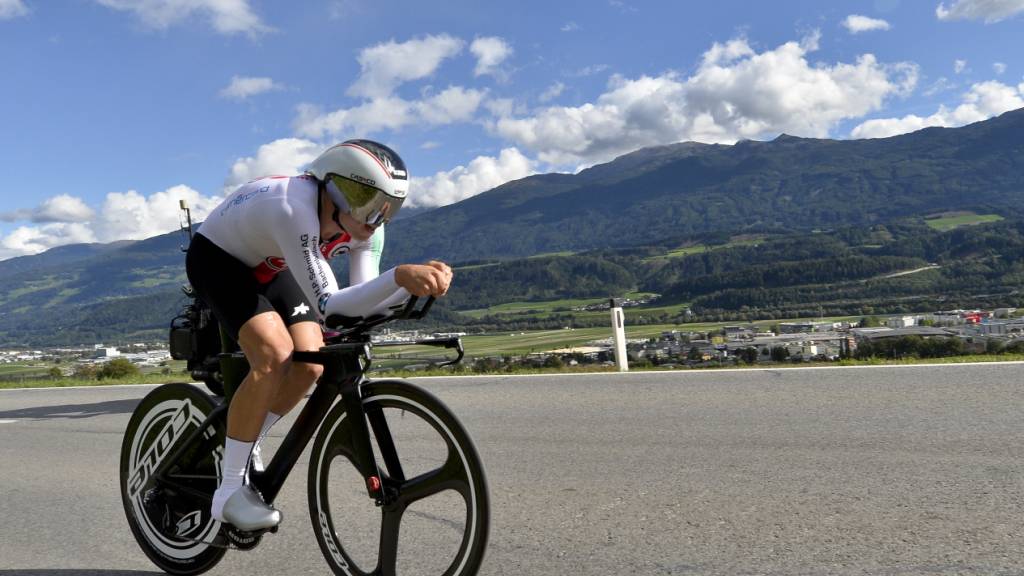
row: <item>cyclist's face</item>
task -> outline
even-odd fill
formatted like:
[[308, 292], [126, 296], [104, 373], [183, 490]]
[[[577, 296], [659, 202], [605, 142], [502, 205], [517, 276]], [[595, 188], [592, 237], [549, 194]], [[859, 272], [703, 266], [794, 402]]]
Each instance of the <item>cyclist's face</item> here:
[[357, 240], [363, 241], [368, 239], [375, 231], [378, 226], [372, 226], [358, 221], [348, 213], [343, 212], [339, 214], [339, 219], [343, 227]]

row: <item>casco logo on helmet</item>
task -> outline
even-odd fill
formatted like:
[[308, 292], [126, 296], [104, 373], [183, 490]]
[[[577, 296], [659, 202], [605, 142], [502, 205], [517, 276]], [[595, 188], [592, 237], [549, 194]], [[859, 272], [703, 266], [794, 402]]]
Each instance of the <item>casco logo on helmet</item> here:
[[349, 177], [354, 180], [371, 186], [376, 186], [376, 181], [372, 179], [364, 177], [354, 173], [350, 173]]

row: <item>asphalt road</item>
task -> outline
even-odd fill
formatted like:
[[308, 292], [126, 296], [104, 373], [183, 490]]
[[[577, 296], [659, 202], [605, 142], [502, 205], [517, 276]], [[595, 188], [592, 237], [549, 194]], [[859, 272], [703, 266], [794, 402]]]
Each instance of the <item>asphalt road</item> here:
[[[550, 377], [500, 377], [417, 380], [451, 405], [473, 435], [489, 472], [493, 510], [491, 540], [483, 575], [726, 574], [928, 574], [1024, 574], [1024, 364], [660, 373]], [[151, 387], [0, 391], [0, 576], [20, 574], [35, 576], [135, 576], [155, 572], [132, 538], [123, 517], [117, 483], [117, 462], [121, 436], [132, 408]], [[283, 529], [252, 552], [231, 552], [210, 574], [327, 574], [307, 517], [304, 458], [277, 501], [286, 516]], [[270, 446], [284, 435], [279, 426]]]

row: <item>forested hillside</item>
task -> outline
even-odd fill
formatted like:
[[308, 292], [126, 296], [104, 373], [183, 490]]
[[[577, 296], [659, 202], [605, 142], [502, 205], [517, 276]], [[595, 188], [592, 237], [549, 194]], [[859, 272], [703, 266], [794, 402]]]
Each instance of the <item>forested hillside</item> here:
[[[891, 313], [970, 307], [1024, 306], [1024, 223], [1017, 221], [970, 227], [944, 232], [935, 231], [917, 220], [882, 227], [847, 229], [837, 232], [769, 237], [754, 245], [727, 247], [709, 246], [705, 252], [669, 258], [662, 247], [635, 248], [622, 251], [602, 251], [583, 255], [616, 265], [608, 270], [623, 270], [636, 281], [631, 287], [624, 287], [622, 273], [609, 276], [606, 288], [589, 291], [563, 289], [560, 297], [589, 297], [597, 299], [622, 295], [631, 289], [662, 294], [662, 298], [650, 306], [633, 309], [631, 314], [648, 322], [790, 318], [824, 315]], [[486, 280], [500, 277], [515, 268], [528, 274], [565, 266], [581, 255], [528, 260], [490, 266], [488, 276], [473, 270], [457, 272], [458, 290], [453, 290], [444, 306], [453, 309], [477, 309], [482, 301], [493, 305], [527, 300], [505, 292], [501, 283]], [[537, 318], [536, 314], [492, 314], [462, 319], [462, 324], [471, 328], [508, 328], [576, 326], [607, 322], [603, 317], [581, 319], [564, 310]], [[880, 235], [890, 239], [883, 244], [861, 244], [862, 239], [876, 240]], [[678, 303], [676, 314], [665, 311]]]

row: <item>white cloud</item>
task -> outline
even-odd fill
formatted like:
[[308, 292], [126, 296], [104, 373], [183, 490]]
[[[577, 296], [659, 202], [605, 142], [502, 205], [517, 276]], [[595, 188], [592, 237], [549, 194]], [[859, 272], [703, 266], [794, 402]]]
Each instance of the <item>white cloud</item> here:
[[447, 88], [442, 92], [413, 104], [417, 119], [435, 125], [439, 125], [470, 121], [486, 95], [484, 91], [454, 86]]
[[582, 68], [570, 73], [569, 76], [578, 77], [585, 77], [600, 74], [609, 68], [609, 66], [604, 64], [598, 64], [596, 65], [590, 65]]
[[116, 10], [133, 12], [145, 25], [158, 29], [166, 29], [194, 16], [200, 16], [209, 20], [215, 30], [223, 34], [233, 34], [242, 33], [254, 37], [270, 30], [251, 9], [248, 0], [96, 0], [99, 4]]
[[0, 20], [5, 20], [25, 16], [29, 13], [29, 9], [22, 0], [0, 0]]
[[52, 223], [39, 226], [21, 226], [0, 239], [0, 260], [20, 256], [37, 254], [58, 246], [77, 243], [90, 243], [98, 241], [88, 225], [76, 223]]
[[1011, 17], [1024, 11], [1024, 0], [954, 0], [948, 9], [944, 3], [940, 3], [936, 9], [936, 15], [939, 20], [947, 21], [960, 20], [982, 20], [986, 23], [994, 23]]
[[963, 96], [961, 104], [952, 110], [943, 105], [936, 113], [926, 117], [909, 115], [899, 118], [873, 119], [860, 124], [851, 131], [852, 138], [876, 138], [887, 137], [914, 131], [929, 127], [956, 127], [987, 119], [1008, 111], [1024, 107], [1024, 84], [1014, 87], [1003, 84], [996, 80], [975, 84]]
[[46, 199], [38, 208], [30, 210], [23, 209], [12, 212], [0, 214], [0, 220], [8, 222], [29, 221], [37, 223], [55, 223], [59, 222], [72, 223], [86, 221], [92, 218], [94, 213], [81, 199], [65, 194]]
[[20, 211], [41, 225], [19, 227], [0, 239], [0, 259], [39, 253], [54, 247], [73, 243], [106, 242], [129, 239], [142, 239], [176, 230], [179, 225], [179, 200], [185, 199], [190, 205], [194, 221], [202, 221], [220, 202], [222, 197], [208, 197], [185, 185], [178, 185], [146, 197], [135, 191], [109, 193], [98, 210], [91, 209], [79, 198], [63, 195], [48, 199], [36, 209]]
[[1006, 72], [1007, 66], [1005, 63], [1000, 62], [995, 62], [992, 66], [994, 71], [997, 75], [1001, 75]]
[[503, 39], [499, 37], [482, 37], [474, 40], [470, 46], [470, 50], [477, 58], [477, 63], [474, 70], [474, 76], [489, 75], [503, 77], [504, 73], [497, 67], [514, 53], [512, 47]]
[[846, 17], [842, 24], [850, 33], [855, 34], [869, 31], [880, 30], [889, 30], [891, 27], [887, 20], [870, 18], [866, 16], [853, 14]]
[[536, 163], [525, 156], [516, 148], [507, 148], [502, 150], [497, 158], [482, 156], [477, 157], [466, 166], [459, 166], [449, 171], [439, 172], [433, 176], [422, 178], [413, 178], [410, 184], [410, 192], [407, 202], [409, 206], [432, 207], [443, 206], [463, 200], [507, 182], [537, 173]]
[[224, 194], [228, 194], [240, 185], [257, 178], [270, 175], [293, 175], [301, 173], [304, 167], [311, 162], [323, 151], [325, 147], [308, 140], [293, 138], [277, 139], [267, 144], [260, 146], [255, 156], [240, 158], [234, 162], [229, 175], [225, 182]]
[[571, 32], [576, 31], [580, 29], [580, 27], [577, 23], [573, 21], [569, 21], [559, 29], [563, 32]]
[[559, 81], [550, 86], [542, 93], [538, 96], [538, 100], [543, 103], [549, 102], [562, 94], [566, 87], [565, 84]]
[[471, 120], [486, 96], [487, 92], [455, 86], [419, 101], [411, 101], [393, 96], [374, 99], [357, 106], [325, 113], [316, 106], [303, 104], [298, 107], [298, 115], [293, 124], [298, 135], [313, 138], [321, 138], [327, 135], [336, 136], [353, 133], [367, 134], [383, 130], [396, 130], [414, 123], [440, 125]]
[[608, 0], [608, 3], [611, 7], [619, 9], [622, 13], [634, 13], [638, 11], [637, 8], [621, 0]]
[[93, 231], [99, 241], [104, 242], [128, 239], [134, 240], [147, 238], [174, 230], [179, 226], [179, 201], [183, 199], [187, 201], [194, 221], [202, 221], [224, 198], [204, 196], [197, 191], [185, 185], [179, 185], [146, 197], [133, 190], [122, 193], [114, 192], [107, 194], [98, 216], [92, 223]]
[[612, 77], [608, 90], [594, 102], [575, 107], [548, 107], [526, 118], [503, 116], [492, 124], [492, 131], [535, 153], [542, 162], [559, 165], [600, 162], [641, 147], [690, 140], [725, 143], [784, 132], [802, 136], [825, 137], [842, 120], [860, 117], [881, 107], [886, 98], [907, 95], [917, 85], [918, 67], [909, 63], [880, 64], [872, 54], [861, 55], [854, 63], [812, 64], [805, 56], [816, 48], [820, 37], [815, 33], [800, 42], [790, 42], [758, 54], [744, 39], [714, 45], [706, 52], [696, 73], [687, 79], [675, 73], [635, 79]]
[[714, 43], [710, 49], [703, 54], [702, 59], [702, 67], [709, 67], [717, 65], [723, 65], [747, 57], [754, 56], [755, 52], [749, 45], [745, 38], [738, 38], [730, 41], [724, 44]]
[[966, 70], [967, 64], [967, 60], [957, 59], [954, 62], [954, 70], [955, 74], [960, 74]]
[[76, 223], [90, 220], [94, 215], [94, 211], [90, 208], [80, 199], [66, 194], [62, 194], [48, 199], [35, 211], [32, 220], [36, 222], [47, 223], [53, 222]]
[[412, 122], [410, 101], [395, 97], [385, 97], [366, 102], [358, 106], [327, 112], [312, 104], [300, 104], [297, 108], [297, 115], [293, 123], [293, 128], [298, 135], [310, 138], [323, 138], [327, 135], [349, 133], [368, 134], [384, 129], [398, 129]]
[[462, 49], [464, 41], [447, 35], [443, 34], [397, 43], [394, 40], [363, 49], [358, 58], [361, 68], [361, 75], [348, 90], [349, 95], [370, 98], [381, 98], [389, 96], [395, 88], [403, 83], [432, 75], [444, 60], [458, 54]]
[[219, 95], [224, 98], [243, 100], [252, 96], [271, 91], [284, 89], [283, 85], [276, 83], [269, 77], [251, 77], [233, 76], [229, 85], [220, 91]]
[[945, 77], [941, 77], [933, 83], [922, 93], [926, 96], [930, 97], [942, 92], [950, 91], [954, 89], [958, 86]]

